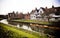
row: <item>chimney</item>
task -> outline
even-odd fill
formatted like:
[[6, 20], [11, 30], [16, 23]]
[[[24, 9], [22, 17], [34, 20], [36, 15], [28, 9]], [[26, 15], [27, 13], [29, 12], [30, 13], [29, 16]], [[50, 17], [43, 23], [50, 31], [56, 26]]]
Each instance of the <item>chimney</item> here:
[[54, 5], [52, 5], [52, 8], [54, 8]]
[[47, 7], [46, 8], [47, 10]]
[[14, 14], [16, 12], [13, 11], [12, 13]]
[[37, 10], [37, 8], [34, 9]]

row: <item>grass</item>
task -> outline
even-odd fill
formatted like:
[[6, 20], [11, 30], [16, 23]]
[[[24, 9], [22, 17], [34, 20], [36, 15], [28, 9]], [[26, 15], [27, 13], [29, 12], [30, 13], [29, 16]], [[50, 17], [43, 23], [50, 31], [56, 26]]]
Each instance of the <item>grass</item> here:
[[1, 21], [3, 19], [1, 18], [0, 18]]
[[[6, 25], [7, 24], [0, 23], [0, 38], [42, 38], [44, 36], [40, 36], [39, 33], [32, 32], [27, 30], [21, 29], [19, 29], [15, 27]], [[47, 38], [46, 35], [45, 38]]]
[[50, 23], [45, 21], [33, 20], [13, 20], [11, 21], [18, 22], [22, 22], [33, 23], [44, 24], [48, 24]]

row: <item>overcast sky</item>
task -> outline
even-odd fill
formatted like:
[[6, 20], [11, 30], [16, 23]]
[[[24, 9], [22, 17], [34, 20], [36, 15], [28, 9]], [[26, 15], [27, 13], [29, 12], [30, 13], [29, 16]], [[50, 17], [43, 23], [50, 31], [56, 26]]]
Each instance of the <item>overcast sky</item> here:
[[53, 5], [56, 7], [60, 6], [60, 0], [0, 0], [0, 15], [3, 14], [4, 14], [4, 15], [9, 13], [10, 12], [14, 11], [17, 12], [15, 11], [26, 13], [31, 11], [31, 10], [36, 8], [37, 7], [38, 8], [43, 7], [47, 7], [45, 6], [50, 7]]

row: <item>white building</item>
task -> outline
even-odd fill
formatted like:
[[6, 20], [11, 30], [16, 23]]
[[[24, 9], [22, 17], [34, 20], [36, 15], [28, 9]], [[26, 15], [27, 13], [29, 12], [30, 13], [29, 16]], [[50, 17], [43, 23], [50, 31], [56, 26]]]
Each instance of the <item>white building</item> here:
[[41, 20], [42, 19], [41, 16], [42, 18], [41, 14], [44, 13], [44, 12], [42, 8], [39, 9], [35, 8], [37, 9], [33, 10], [32, 11], [30, 14], [30, 19], [33, 20]]

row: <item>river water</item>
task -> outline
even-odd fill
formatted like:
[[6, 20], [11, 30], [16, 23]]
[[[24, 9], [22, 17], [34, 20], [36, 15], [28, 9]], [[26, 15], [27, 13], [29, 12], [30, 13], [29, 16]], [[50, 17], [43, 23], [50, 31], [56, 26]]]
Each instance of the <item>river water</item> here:
[[[15, 27], [24, 29], [32, 31], [31, 27], [25, 26], [27, 25], [22, 25], [22, 27], [18, 26], [20, 25], [18, 23]], [[4, 19], [0, 21], [2, 23], [7, 24], [13, 26], [15, 25], [8, 24], [8, 23], [7, 19]]]
[[[7, 19], [4, 19], [0, 21], [2, 23], [7, 24], [11, 26], [15, 26], [15, 27], [24, 29], [35, 32], [37, 31], [33, 31], [30, 26], [29, 28], [27, 25], [22, 25], [22, 26], [21, 28], [19, 24], [15, 25], [8, 24], [8, 23]], [[60, 31], [58, 31], [59, 33], [57, 35], [60, 33]]]
[[1, 23], [8, 24], [8, 23], [7, 19], [4, 19], [0, 21]]

